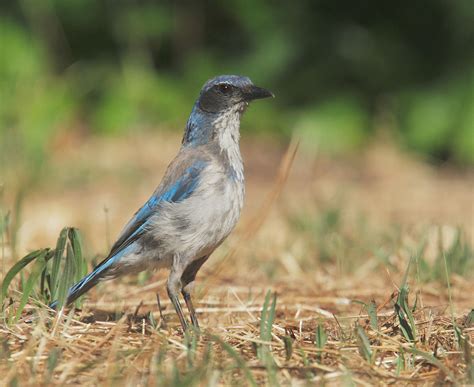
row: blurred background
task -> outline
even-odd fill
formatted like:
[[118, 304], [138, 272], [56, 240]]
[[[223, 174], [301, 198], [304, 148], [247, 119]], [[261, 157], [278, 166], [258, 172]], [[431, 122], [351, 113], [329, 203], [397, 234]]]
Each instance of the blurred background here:
[[158, 1], [52, 0], [8, 0], [0, 4], [1, 90], [0, 125], [3, 157], [36, 157], [62, 131], [78, 130], [83, 134], [119, 135], [131, 130], [144, 129], [181, 131], [202, 82], [218, 73], [248, 74], [255, 82], [275, 90], [277, 99], [251, 111], [243, 124], [245, 130], [283, 139], [297, 130], [327, 151], [346, 152], [362, 148], [379, 132], [378, 122], [385, 122], [394, 141], [401, 146], [418, 152], [431, 162], [451, 161], [461, 165], [474, 165], [474, 6], [471, 0], [442, 0], [400, 1], [397, 5], [371, 0], [362, 2], [321, 0], [293, 3], [247, 0], [187, 2]]
[[[302, 153], [312, 161], [320, 157], [346, 161], [340, 168], [350, 168], [349, 176], [332, 171], [335, 164], [320, 161], [318, 173], [302, 179], [321, 177], [321, 165], [341, 181], [368, 182], [361, 177], [365, 168], [379, 164], [382, 173], [392, 175], [423, 169], [407, 185], [421, 193], [419, 183], [423, 176], [440, 177], [436, 174], [447, 169], [445, 191], [434, 185], [420, 202], [431, 201], [435, 209], [457, 206], [454, 199], [440, 207], [438, 200], [455, 191], [472, 192], [472, 168], [474, 164], [474, 3], [470, 0], [403, 0], [395, 4], [373, 0], [361, 2], [328, 0], [288, 2], [233, 0], [225, 2], [67, 0], [12, 0], [0, 2], [0, 179], [8, 209], [22, 209], [23, 197], [38, 195], [37, 212], [50, 194], [49, 211], [63, 193], [87, 192], [103, 206], [113, 206], [111, 196], [102, 197], [91, 187], [103, 187], [104, 195], [124, 182], [144, 191], [141, 195], [131, 188], [120, 198], [136, 195], [125, 210], [137, 208], [137, 200], [151, 191], [169, 160], [175, 154], [187, 117], [204, 81], [220, 73], [249, 75], [256, 84], [272, 89], [278, 98], [253, 105], [243, 119], [242, 130], [250, 182], [271, 182], [286, 144], [293, 134], [302, 139]], [[460, 216], [445, 216], [454, 224], [473, 222], [465, 214], [472, 214], [472, 201], [464, 200]], [[371, 155], [394, 152], [404, 155], [389, 161]], [[82, 222], [69, 217], [59, 219], [52, 228], [57, 231], [62, 223]], [[418, 218], [419, 202], [414, 202], [407, 212]], [[114, 232], [124, 218], [111, 218]], [[382, 185], [387, 189], [397, 180], [387, 178]], [[93, 211], [88, 207], [78, 218], [90, 217]], [[79, 204], [67, 203], [67, 213]], [[380, 174], [366, 174], [381, 182]], [[401, 160], [418, 160], [416, 166]], [[105, 211], [99, 211], [102, 228]], [[301, 162], [303, 168], [313, 163]], [[154, 184], [144, 183], [150, 177]], [[407, 183], [402, 179], [397, 188]]]

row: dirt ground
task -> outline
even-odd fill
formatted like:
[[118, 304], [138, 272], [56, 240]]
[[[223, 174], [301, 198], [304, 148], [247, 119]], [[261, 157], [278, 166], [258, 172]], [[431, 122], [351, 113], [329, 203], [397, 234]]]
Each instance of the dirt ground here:
[[[473, 306], [474, 283], [471, 272], [451, 275], [452, 303], [444, 278], [419, 281], [416, 276], [410, 276], [410, 302], [418, 302], [415, 316], [420, 337], [418, 349], [433, 354], [443, 365], [437, 365], [413, 353], [413, 361], [397, 372], [400, 350], [409, 345], [398, 330], [393, 305], [411, 254], [425, 239], [424, 260], [434, 264], [441, 245], [447, 248], [452, 244], [459, 228], [468, 246], [474, 246], [474, 171], [456, 169], [451, 166], [433, 166], [386, 143], [376, 142], [362, 153], [341, 157], [322, 155], [312, 146], [302, 144], [289, 171], [281, 166], [287, 146], [262, 140], [247, 141], [244, 137], [242, 147], [246, 167], [247, 195], [243, 216], [236, 230], [225, 244], [219, 248], [197, 276], [196, 302], [202, 328], [209, 336], [197, 345], [196, 358], [205, 357], [205, 343], [217, 335], [240, 354], [257, 383], [275, 384], [271, 369], [255, 356], [255, 347], [261, 344], [259, 321], [264, 297], [267, 289], [277, 293], [276, 315], [272, 335], [272, 350], [279, 383], [287, 385], [305, 381], [334, 384], [349, 380], [357, 384], [415, 384], [463, 381], [467, 370], [462, 351], [456, 345], [452, 319], [462, 325]], [[1, 328], [11, 349], [0, 371], [8, 381], [79, 384], [92, 385], [113, 380], [125, 385], [172, 384], [185, 379], [172, 379], [174, 363], [179, 368], [182, 378], [206, 369], [199, 383], [227, 384], [245, 377], [245, 367], [230, 372], [215, 365], [231, 363], [233, 358], [223, 345], [214, 340], [215, 360], [192, 365], [185, 362], [189, 353], [164, 288], [166, 272], [156, 272], [138, 278], [132, 277], [103, 284], [88, 293], [82, 310], [66, 321], [40, 313], [38, 325], [28, 323], [26, 316], [16, 326]], [[91, 258], [103, 256], [126, 221], [150, 195], [179, 146], [179, 135], [144, 135], [139, 133], [123, 138], [108, 139], [72, 136], [58, 138], [51, 150], [53, 156], [41, 182], [25, 196], [18, 236], [18, 255], [22, 256], [31, 250], [54, 245], [60, 231], [65, 225], [78, 227], [82, 232], [86, 253]], [[345, 332], [353, 332], [355, 322], [366, 328], [374, 357], [372, 362], [363, 358], [356, 337], [343, 337]], [[369, 330], [367, 312], [354, 300], [376, 301], [380, 331]], [[322, 356], [315, 346], [314, 332], [319, 323], [326, 329], [328, 340]], [[53, 348], [61, 348], [61, 357], [49, 375], [47, 369]], [[149, 310], [161, 324], [160, 329], [152, 330], [144, 317]], [[153, 363], [165, 341], [168, 351], [162, 363]], [[160, 294], [165, 322], [161, 320], [156, 304], [155, 292]], [[13, 203], [14, 181], [6, 189], [6, 203]], [[474, 341], [474, 327], [465, 325], [464, 335]], [[322, 222], [335, 216], [337, 228]], [[293, 351], [289, 357], [286, 336], [291, 338]], [[12, 264], [7, 247], [6, 267]], [[277, 180], [289, 172], [286, 183]]]

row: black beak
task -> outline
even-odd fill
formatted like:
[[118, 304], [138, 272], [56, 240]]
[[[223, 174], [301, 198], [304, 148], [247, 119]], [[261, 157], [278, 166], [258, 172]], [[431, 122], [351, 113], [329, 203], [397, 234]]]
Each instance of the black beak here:
[[247, 101], [251, 101], [257, 99], [261, 99], [265, 98], [274, 97], [274, 94], [268, 90], [255, 86], [251, 86], [250, 89], [245, 92], [245, 100]]

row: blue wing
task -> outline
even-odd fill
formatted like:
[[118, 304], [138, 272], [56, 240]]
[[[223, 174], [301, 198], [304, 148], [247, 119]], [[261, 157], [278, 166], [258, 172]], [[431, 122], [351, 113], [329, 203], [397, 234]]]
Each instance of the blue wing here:
[[[135, 248], [134, 242], [145, 232], [151, 218], [159, 209], [159, 204], [163, 202], [179, 202], [191, 196], [195, 190], [200, 180], [201, 171], [205, 168], [207, 162], [201, 161], [194, 161], [188, 168], [180, 168], [183, 172], [178, 174], [175, 168], [170, 168], [167, 173], [162, 183], [151, 197], [135, 214], [125, 227], [120, 236], [113, 246], [108, 256], [99, 264], [94, 269], [94, 270], [69, 289], [68, 297], [66, 303], [71, 303], [98, 283], [99, 280], [112, 265], [120, 260], [123, 255], [131, 251]], [[56, 300], [49, 306], [55, 308], [57, 304]]]
[[153, 215], [157, 209], [158, 205], [162, 202], [178, 202], [186, 199], [194, 192], [200, 180], [200, 174], [206, 163], [202, 161], [196, 161], [190, 167], [186, 168], [179, 178], [171, 183], [165, 184], [156, 191], [143, 207], [138, 210], [134, 216], [125, 227], [119, 238], [112, 247], [109, 257], [113, 256], [139, 238], [146, 229], [151, 215]]

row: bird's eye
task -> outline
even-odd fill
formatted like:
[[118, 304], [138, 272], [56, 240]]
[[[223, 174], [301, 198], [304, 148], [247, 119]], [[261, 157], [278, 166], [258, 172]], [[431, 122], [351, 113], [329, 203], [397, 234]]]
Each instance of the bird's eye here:
[[218, 87], [219, 91], [225, 94], [229, 93], [231, 90], [231, 86], [227, 84], [219, 84]]

